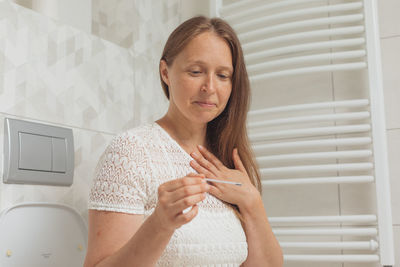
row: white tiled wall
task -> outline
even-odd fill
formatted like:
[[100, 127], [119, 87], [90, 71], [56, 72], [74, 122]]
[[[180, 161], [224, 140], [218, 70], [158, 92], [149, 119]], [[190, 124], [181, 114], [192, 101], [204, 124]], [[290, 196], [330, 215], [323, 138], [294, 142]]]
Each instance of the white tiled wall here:
[[[400, 128], [400, 116], [397, 114], [400, 114], [400, 106], [398, 102], [400, 98], [400, 91], [399, 87], [400, 83], [399, 69], [400, 55], [399, 51], [400, 45], [400, 35], [397, 36], [381, 38], [382, 62], [384, 85], [386, 118], [387, 128], [390, 129], [396, 129]], [[385, 16], [381, 19], [387, 19]]]
[[400, 110], [399, 106], [400, 98], [400, 11], [400, 1], [396, 0], [379, 0], [378, 5], [380, 28], [383, 77], [384, 87], [386, 119], [389, 160], [389, 167], [391, 182], [391, 191], [394, 235], [395, 245], [395, 267], [400, 266], [400, 214], [399, 210], [400, 206], [400, 126]]

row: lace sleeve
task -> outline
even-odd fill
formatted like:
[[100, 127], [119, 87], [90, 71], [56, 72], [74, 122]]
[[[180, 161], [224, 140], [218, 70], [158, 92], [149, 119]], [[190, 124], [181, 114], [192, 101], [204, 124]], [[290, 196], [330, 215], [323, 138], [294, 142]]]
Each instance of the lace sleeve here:
[[96, 169], [89, 197], [88, 209], [93, 209], [137, 214], [144, 214], [144, 208], [147, 197], [146, 182], [146, 170], [147, 164], [145, 158], [145, 153], [143, 147], [138, 144], [137, 137], [124, 133], [113, 138], [112, 142], [108, 146], [100, 159]]

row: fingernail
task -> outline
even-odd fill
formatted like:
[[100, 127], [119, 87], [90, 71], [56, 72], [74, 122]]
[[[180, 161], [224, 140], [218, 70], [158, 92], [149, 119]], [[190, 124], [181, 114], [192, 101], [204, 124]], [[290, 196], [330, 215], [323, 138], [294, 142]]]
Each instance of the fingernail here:
[[203, 146], [199, 145], [197, 146], [201, 149], [203, 149]]
[[192, 152], [191, 154], [192, 156], [196, 156], [198, 155], [194, 152]]

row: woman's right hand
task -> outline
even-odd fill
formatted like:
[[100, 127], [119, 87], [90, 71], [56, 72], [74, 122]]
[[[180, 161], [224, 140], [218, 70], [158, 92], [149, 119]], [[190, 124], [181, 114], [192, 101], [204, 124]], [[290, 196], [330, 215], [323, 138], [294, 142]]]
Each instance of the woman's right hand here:
[[[183, 225], [189, 222], [197, 215], [198, 211], [197, 203], [205, 199], [206, 195], [210, 187], [206, 182], [204, 174], [199, 174], [190, 173], [187, 176], [166, 182], [160, 185], [158, 189], [158, 203], [152, 215], [156, 219], [159, 224], [159, 227], [168, 231], [174, 231]], [[183, 213], [183, 211], [190, 207], [192, 207], [190, 211]]]

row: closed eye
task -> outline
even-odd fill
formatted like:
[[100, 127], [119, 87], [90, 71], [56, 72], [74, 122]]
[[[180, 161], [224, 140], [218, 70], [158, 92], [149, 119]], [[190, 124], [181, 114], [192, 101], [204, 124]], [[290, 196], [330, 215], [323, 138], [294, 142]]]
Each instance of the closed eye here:
[[229, 76], [222, 74], [218, 74], [219, 77], [223, 79], [228, 79], [229, 77]]
[[193, 76], [198, 76], [203, 72], [199, 71], [189, 71], [189, 74]]

